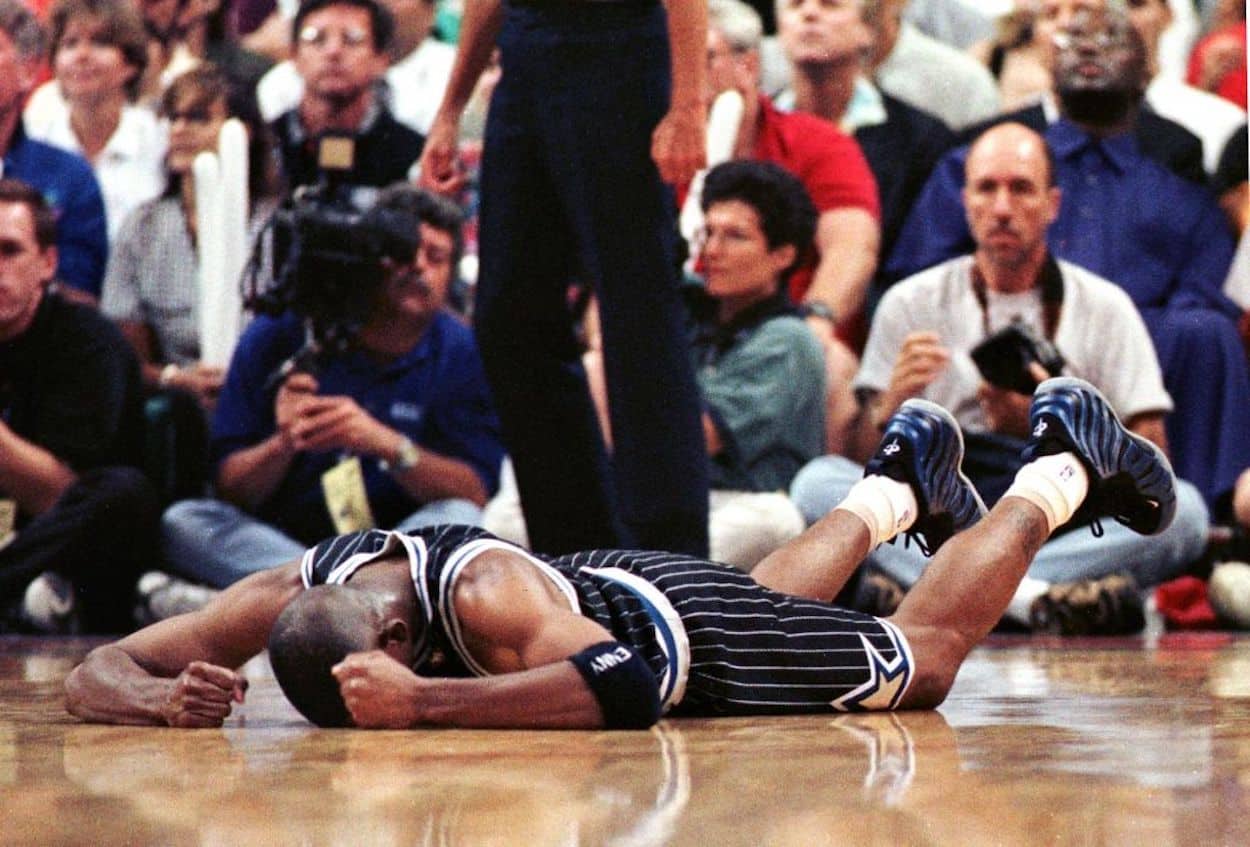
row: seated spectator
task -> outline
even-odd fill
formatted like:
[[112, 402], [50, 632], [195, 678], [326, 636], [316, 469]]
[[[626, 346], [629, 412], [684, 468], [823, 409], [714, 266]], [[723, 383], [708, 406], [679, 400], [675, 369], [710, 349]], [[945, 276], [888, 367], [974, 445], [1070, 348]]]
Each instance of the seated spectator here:
[[139, 568], [154, 553], [157, 507], [151, 485], [135, 467], [142, 459], [142, 401], [137, 362], [124, 337], [93, 308], [68, 301], [47, 288], [57, 269], [56, 216], [36, 190], [14, 179], [0, 180], [0, 362], [0, 627], [53, 633], [78, 631], [113, 632], [129, 630], [132, 594]]
[[1194, 48], [1190, 58], [1186, 78], [1189, 84], [1217, 95], [1245, 110], [1247, 106], [1247, 37], [1245, 4], [1239, 0], [1232, 0], [1220, 4], [1221, 20], [1214, 29], [1201, 39]]
[[[382, 0], [395, 20], [395, 33], [386, 54], [390, 63], [380, 84], [382, 101], [400, 123], [423, 135], [427, 133], [447, 85], [455, 55], [454, 47], [436, 39], [432, 32], [435, 13], [435, 0]], [[304, 82], [293, 61], [288, 60], [277, 65], [262, 78], [257, 87], [257, 97], [265, 120], [272, 120], [298, 106], [303, 95]]]
[[249, 132], [249, 176], [252, 210], [250, 231], [253, 239], [273, 211], [273, 181], [268, 134], [249, 93], [232, 88], [223, 72], [205, 62], [172, 81], [161, 101], [161, 115], [169, 124], [170, 144], [165, 163], [167, 179], [162, 195], [138, 208], [124, 223], [112, 251], [102, 294], [101, 309], [118, 323], [139, 354], [147, 390], [172, 389], [190, 393], [207, 412], [213, 407], [224, 377], [223, 369], [200, 362], [198, 255], [196, 251], [195, 181], [191, 173], [194, 160], [201, 152], [215, 151], [223, 122], [232, 117], [241, 118]]
[[[134, 208], [159, 194], [164, 183], [161, 163], [166, 150], [166, 135], [152, 112], [134, 104], [147, 60], [147, 37], [141, 18], [129, 0], [57, 0], [50, 13], [52, 69], [56, 77], [43, 85], [56, 90], [42, 99], [48, 108], [27, 108], [24, 114], [25, 129], [31, 137], [81, 156], [91, 163], [104, 199], [110, 244], [115, 240], [122, 221]], [[58, 107], [50, 107], [56, 97], [62, 98]]]
[[[1140, 132], [1132, 133], [1146, 79], [1145, 46], [1124, 15], [1107, 10], [1106, 14], [1079, 13], [1062, 36], [1064, 46], [1056, 56], [1056, 80], [1063, 117], [1045, 129], [1045, 137], [1056, 158], [1055, 177], [1065, 200], [1048, 234], [1053, 254], [1115, 282], [1126, 290], [1144, 316], [1163, 369], [1166, 386], [1180, 412], [1168, 418], [1168, 434], [1177, 474], [1198, 486], [1210, 503], [1230, 492], [1237, 469], [1250, 465], [1250, 444], [1237, 422], [1250, 418], [1250, 374], [1235, 324], [1242, 310], [1221, 291], [1233, 254], [1233, 243], [1221, 212], [1207, 190], [1178, 177], [1144, 154]], [[890, 261], [895, 274], [913, 274], [972, 249], [971, 234], [960, 210], [967, 148], [959, 148], [943, 158], [921, 197]]]
[[1147, 51], [1150, 81], [1145, 93], [1145, 104], [1157, 114], [1178, 123], [1197, 136], [1202, 141], [1204, 168], [1208, 174], [1215, 171], [1221, 154], [1232, 133], [1246, 122], [1246, 112], [1224, 99], [1184, 83], [1180, 79], [1161, 72], [1160, 44], [1163, 35], [1175, 19], [1168, 0], [1131, 0], [1128, 4], [1129, 19], [1144, 41]]
[[310, 360], [305, 357], [305, 322], [298, 313], [257, 317], [245, 331], [231, 363], [212, 423], [217, 499], [183, 500], [168, 508], [162, 522], [167, 561], [178, 563], [180, 575], [219, 588], [298, 556], [310, 544], [347, 527], [412, 528], [442, 522], [477, 523], [483, 505], [495, 489], [504, 449], [472, 332], [442, 307], [459, 253], [461, 212], [450, 202], [402, 185], [385, 190], [368, 216], [369, 226], [393, 239], [378, 257], [362, 244], [361, 258], [374, 266], [354, 280], [367, 315], [346, 349], [328, 347]]
[[[881, 210], [881, 240], [879, 256], [888, 256], [911, 207], [936, 162], [955, 140], [951, 132], [939, 119], [875, 88], [864, 74], [864, 58], [873, 52], [883, 20], [877, 3], [847, 2], [843, 3], [785, 2], [778, 6], [778, 36], [784, 50], [793, 65], [792, 89], [777, 98], [780, 106], [823, 117], [854, 137], [861, 147], [877, 184]], [[889, 280], [882, 276], [880, 262], [874, 284], [878, 296]]]
[[931, 112], [954, 131], [987, 119], [999, 112], [999, 97], [994, 78], [986, 68], [966, 53], [926, 34], [902, 17], [909, 0], [878, 0], [881, 25], [870, 65], [874, 80], [881, 90], [916, 108]]
[[[760, 90], [760, 42], [762, 31], [759, 15], [739, 0], [713, 0], [709, 3], [708, 66], [709, 101], [725, 90], [736, 90], [743, 96], [744, 110], [732, 156], [778, 163], [798, 177], [819, 211], [813, 251], [803, 250], [799, 269], [789, 277], [788, 291], [825, 350], [831, 388], [828, 420], [831, 440], [841, 442], [841, 432], [854, 405], [848, 386], [859, 361], [847, 343], [858, 343], [859, 317], [876, 264], [880, 233], [878, 200], [873, 176], [857, 143], [827, 121], [810, 114], [779, 112]], [[687, 224], [688, 210], [683, 210], [683, 230]], [[697, 197], [690, 197], [686, 205], [699, 202]]]
[[815, 243], [818, 265], [805, 260], [789, 282], [793, 301], [819, 307], [825, 318], [812, 325], [820, 338], [830, 338], [837, 316], [847, 317], [862, 307], [867, 285], [875, 269], [879, 236], [879, 206], [872, 174], [857, 143], [827, 121], [810, 114], [779, 112], [760, 90], [760, 42], [763, 30], [757, 13], [740, 0], [713, 0], [709, 1], [708, 70], [709, 102], [724, 91], [736, 90], [743, 96], [744, 111], [733, 148], [733, 157], [775, 162], [797, 176], [819, 210]]
[[[973, 255], [955, 258], [895, 285], [883, 298], [874, 319], [856, 389], [863, 400], [861, 458], [866, 458], [886, 421], [907, 398], [922, 397], [951, 409], [964, 431], [968, 449], [963, 467], [988, 503], [998, 500], [1019, 470], [1018, 450], [1028, 436], [1031, 387], [1049, 375], [1034, 358], [1017, 359], [1017, 369], [992, 383], [972, 359], [972, 351], [984, 340], [1014, 324], [1052, 341], [1066, 361], [1064, 373], [1083, 377], [1101, 390], [1132, 431], [1165, 448], [1164, 415], [1172, 409], [1148, 333], [1130, 299], [1118, 287], [1078, 267], [1050, 257], [1045, 231], [1060, 209], [1060, 191], [1053, 183], [1044, 140], [1020, 124], [1004, 124], [986, 132], [968, 154], [964, 205], [976, 246]], [[1141, 602], [1130, 582], [1146, 588], [1176, 575], [1201, 554], [1207, 538], [1207, 509], [1194, 486], [1179, 480], [1177, 519], [1167, 531], [1145, 543], [1127, 527], [1107, 522], [1101, 539], [1086, 532], [1067, 532], [1044, 545], [1007, 612], [1013, 620], [1037, 630], [1069, 633], [1134, 631], [1143, 624]], [[793, 482], [792, 497], [810, 523], [833, 508], [863, 473], [861, 466], [841, 456], [826, 456], [806, 466]], [[868, 560], [908, 588], [919, 578], [927, 562], [920, 549], [898, 545], [880, 547]], [[1114, 608], [1118, 614], [1088, 618]]]
[[[777, 164], [738, 160], [716, 166], [706, 175], [701, 201], [707, 221], [701, 260], [707, 286], [695, 290], [692, 300], [695, 319], [692, 351], [700, 392], [712, 490], [709, 503], [709, 541], [712, 558], [749, 571], [762, 558], [802, 531], [803, 522], [784, 492], [798, 468], [823, 451], [825, 378], [821, 349], [786, 297], [786, 278], [796, 267], [815, 227], [816, 212], [800, 181]], [[527, 543], [516, 492], [510, 491], [489, 506], [486, 527], [518, 543]], [[603, 366], [592, 327], [585, 367], [607, 441], [611, 442]]]
[[325, 134], [348, 135], [354, 139], [354, 155], [350, 170], [339, 177], [344, 183], [380, 187], [406, 178], [421, 154], [425, 137], [397, 122], [377, 93], [377, 83], [384, 73], [395, 24], [390, 12], [376, 0], [304, 0], [293, 22], [293, 63], [305, 85], [299, 104], [273, 121], [271, 125], [279, 143], [283, 173], [289, 188], [319, 183], [318, 140]]
[[[1077, 15], [1099, 18], [1110, 11], [1118, 19], [1124, 17], [1123, 5], [1108, 5], [1106, 0], [1041, 0], [1034, 25], [1034, 40], [1041, 53], [1042, 60], [1051, 75], [1051, 86], [1038, 102], [998, 116], [990, 121], [970, 127], [961, 134], [961, 140], [970, 142], [995, 123], [1018, 122], [1042, 133], [1064, 115], [1071, 117], [1071, 106], [1080, 107], [1082, 101], [1069, 99], [1066, 107], [1055, 66], [1061, 45], [1067, 44]], [[1199, 184], [1205, 184], [1207, 177], [1204, 165], [1202, 141], [1185, 127], [1142, 106], [1139, 94], [1124, 128], [1133, 133], [1141, 153], [1183, 177]], [[1111, 118], [1105, 119], [1093, 113], [1096, 105], [1086, 110], [1099, 123], [1118, 123], [1126, 117], [1118, 112]], [[1148, 67], [1142, 71], [1142, 91], [1154, 72]]]
[[82, 157], [28, 137], [22, 124], [21, 106], [35, 81], [44, 50], [44, 32], [31, 11], [19, 0], [0, 0], [0, 154], [3, 158], [3, 176], [21, 180], [37, 189], [53, 207], [57, 218], [57, 279], [72, 290], [64, 293], [82, 297], [93, 302], [98, 298], [107, 258], [108, 246], [105, 208], [97, 181], [88, 163]]

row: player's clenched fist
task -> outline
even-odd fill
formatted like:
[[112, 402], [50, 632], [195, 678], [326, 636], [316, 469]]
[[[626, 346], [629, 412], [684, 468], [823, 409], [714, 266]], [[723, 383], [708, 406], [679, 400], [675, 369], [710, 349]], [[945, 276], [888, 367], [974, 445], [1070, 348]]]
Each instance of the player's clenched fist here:
[[418, 724], [420, 715], [419, 697], [424, 683], [416, 674], [381, 650], [351, 654], [331, 670], [339, 685], [341, 694], [355, 726], [367, 728], [408, 728]]
[[219, 727], [231, 712], [235, 702], [242, 703], [248, 686], [246, 678], [232, 670], [200, 661], [191, 662], [174, 681], [163, 710], [166, 723], [171, 726], [184, 728]]

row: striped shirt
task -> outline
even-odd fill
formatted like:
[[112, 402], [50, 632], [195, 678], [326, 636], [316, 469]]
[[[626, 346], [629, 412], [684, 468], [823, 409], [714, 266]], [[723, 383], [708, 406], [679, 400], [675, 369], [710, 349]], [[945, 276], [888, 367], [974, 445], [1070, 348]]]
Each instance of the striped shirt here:
[[[101, 310], [114, 321], [143, 323], [154, 333], [157, 362], [189, 366], [200, 361], [198, 256], [189, 231], [187, 219], [179, 196], [163, 196], [141, 205], [124, 221], [110, 255], [101, 295]], [[249, 255], [257, 237], [274, 210], [273, 201], [261, 200], [253, 213], [248, 225]], [[259, 282], [264, 287], [271, 279], [270, 255], [266, 249]]]
[[896, 708], [912, 676], [912, 655], [903, 635], [892, 623], [834, 606], [768, 591], [738, 569], [679, 554], [641, 551], [595, 550], [553, 558], [532, 555], [477, 528], [440, 526], [404, 533], [375, 530], [337, 537], [308, 550], [301, 565], [305, 585], [340, 584], [374, 560], [403, 551], [407, 555], [422, 615], [415, 668], [418, 673], [436, 676], [488, 675], [464, 644], [452, 600], [458, 575], [480, 554], [501, 547], [521, 554], [552, 582], [574, 610], [600, 624], [618, 640], [636, 651], [655, 672], [664, 708], [674, 716], [761, 715]]

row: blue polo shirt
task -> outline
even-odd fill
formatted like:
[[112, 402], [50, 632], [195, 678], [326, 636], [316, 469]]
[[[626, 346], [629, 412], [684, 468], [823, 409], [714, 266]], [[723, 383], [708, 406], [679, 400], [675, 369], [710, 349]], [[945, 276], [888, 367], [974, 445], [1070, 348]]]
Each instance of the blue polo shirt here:
[[[360, 350], [339, 354], [322, 364], [316, 374], [322, 396], [352, 396], [372, 417], [437, 453], [464, 461], [474, 468], [489, 494], [497, 490], [499, 468], [504, 452], [498, 424], [472, 331], [447, 312], [438, 313], [422, 340], [403, 357], [382, 366]], [[299, 318], [289, 314], [276, 318], [260, 316], [245, 330], [233, 357], [212, 423], [212, 454], [217, 465], [233, 453], [259, 443], [275, 433], [274, 392], [264, 390], [272, 374], [303, 345], [303, 326]], [[309, 545], [335, 533], [322, 493], [321, 476], [343, 457], [339, 451], [298, 454], [277, 491], [256, 510], [256, 516]], [[380, 527], [392, 527], [420, 506], [373, 458], [362, 457], [365, 485], [373, 515]]]
[[39, 191], [57, 214], [58, 278], [69, 285], [99, 298], [108, 255], [107, 227], [103, 200], [95, 175], [87, 161], [80, 156], [27, 137], [19, 121], [3, 159], [4, 177], [19, 179]]

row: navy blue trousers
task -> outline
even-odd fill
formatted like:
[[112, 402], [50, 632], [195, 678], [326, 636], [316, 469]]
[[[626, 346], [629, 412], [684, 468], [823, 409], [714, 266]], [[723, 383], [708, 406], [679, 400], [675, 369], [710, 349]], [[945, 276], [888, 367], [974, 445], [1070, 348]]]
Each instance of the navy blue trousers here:
[[1250, 368], [1235, 326], [1226, 314], [1200, 308], [1146, 309], [1141, 312], [1154, 342], [1164, 376], [1165, 385], [1174, 402], [1174, 410], [1167, 420], [1167, 433], [1173, 466], [1178, 475], [1194, 484], [1217, 512], [1225, 507], [1239, 473], [1250, 466], [1250, 437], [1246, 437], [1250, 416]]
[[[478, 341], [512, 459], [532, 545], [542, 552], [556, 554], [597, 547], [641, 547], [707, 555], [707, 464], [700, 420], [701, 405], [688, 352], [675, 261], [676, 232], [673, 201], [650, 157], [650, 136], [669, 103], [670, 65], [666, 20], [660, 3], [556, 3], [508, 8], [499, 43], [504, 74], [493, 96], [487, 125], [481, 179], [480, 240], [481, 266], [474, 310]], [[610, 459], [595, 421], [567, 302], [568, 285], [575, 280], [590, 284], [599, 297], [614, 446]]]

